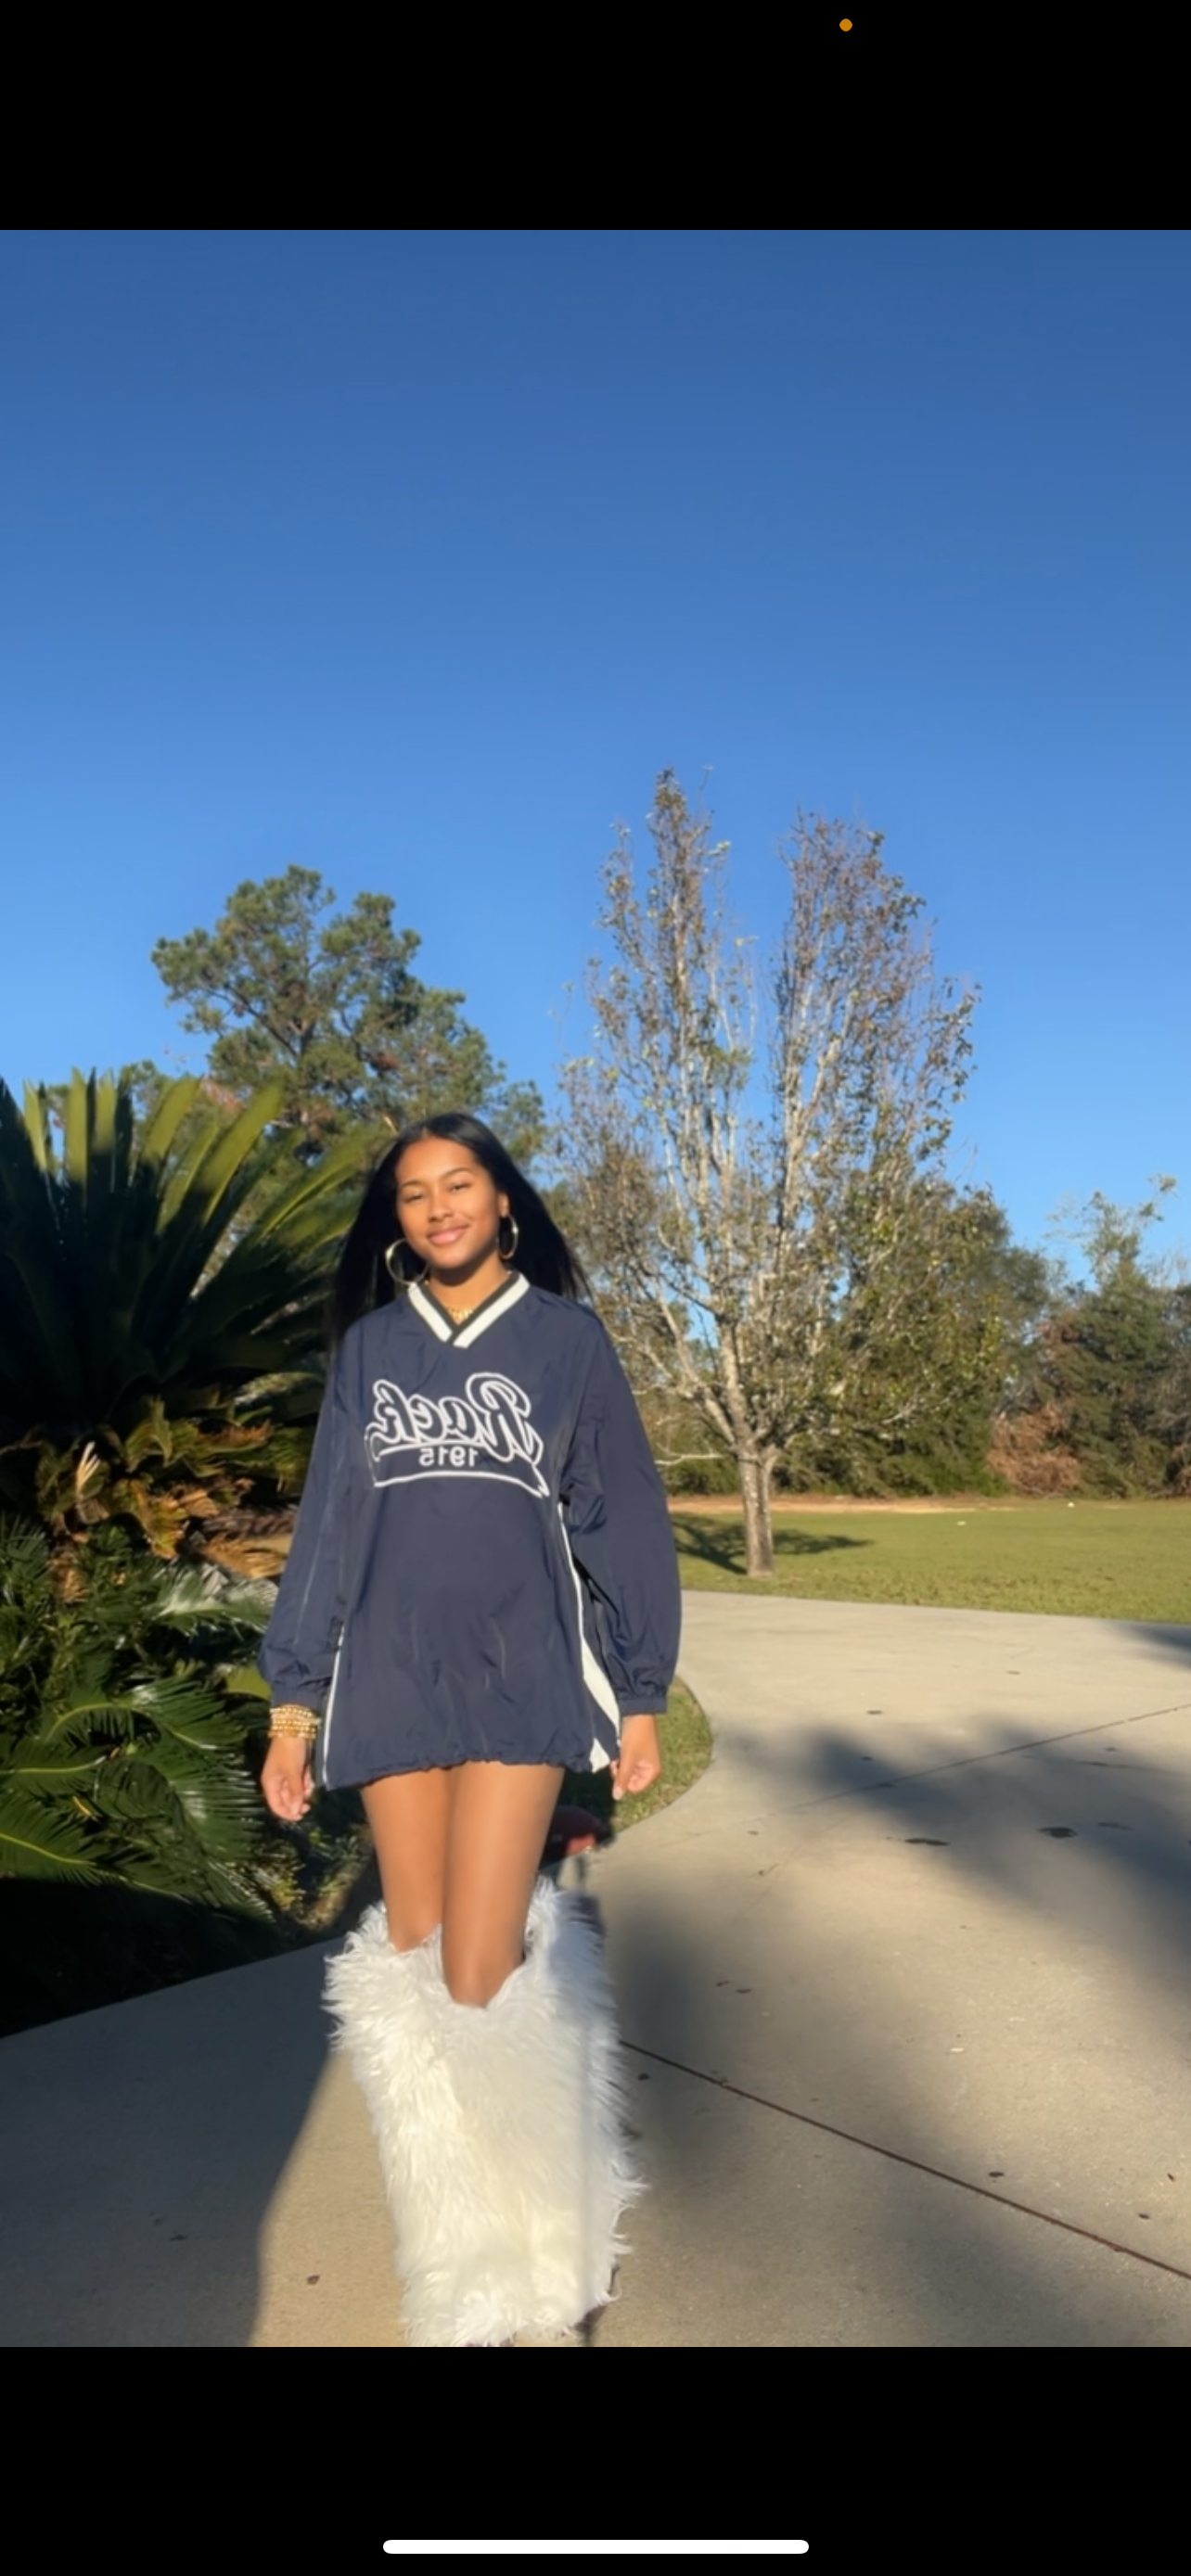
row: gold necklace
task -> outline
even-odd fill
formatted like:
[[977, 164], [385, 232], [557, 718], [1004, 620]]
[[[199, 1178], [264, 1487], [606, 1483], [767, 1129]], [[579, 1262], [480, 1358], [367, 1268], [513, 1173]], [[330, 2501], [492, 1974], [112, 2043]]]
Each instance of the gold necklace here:
[[[479, 1306], [489, 1301], [487, 1297], [462, 1308], [450, 1305], [438, 1290], [434, 1290], [437, 1301], [456, 1323], [460, 1323], [479, 1310]], [[488, 1296], [495, 1295], [497, 1290], [488, 1292]]]
[[478, 1306], [487, 1300], [481, 1300], [461, 1309], [451, 1305], [441, 1295], [437, 1300], [456, 1323], [461, 1322], [478, 1310]]

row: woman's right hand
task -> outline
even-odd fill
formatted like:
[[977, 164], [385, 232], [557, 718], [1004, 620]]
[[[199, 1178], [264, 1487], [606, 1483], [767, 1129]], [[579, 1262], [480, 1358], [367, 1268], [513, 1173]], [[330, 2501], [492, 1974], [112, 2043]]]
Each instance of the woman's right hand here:
[[303, 1738], [278, 1736], [271, 1739], [261, 1778], [261, 1789], [271, 1812], [283, 1822], [297, 1822], [309, 1811], [313, 1796], [312, 1746]]

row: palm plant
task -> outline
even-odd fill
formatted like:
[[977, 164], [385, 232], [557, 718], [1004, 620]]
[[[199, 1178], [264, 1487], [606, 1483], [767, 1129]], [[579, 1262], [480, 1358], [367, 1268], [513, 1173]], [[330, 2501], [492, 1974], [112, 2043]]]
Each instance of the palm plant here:
[[322, 1389], [318, 1362], [328, 1253], [345, 1220], [344, 1187], [359, 1171], [359, 1144], [347, 1144], [311, 1168], [265, 1134], [280, 1102], [278, 1085], [267, 1086], [233, 1115], [206, 1100], [196, 1077], [168, 1083], [138, 1136], [130, 1080], [76, 1074], [61, 1094], [59, 1139], [47, 1090], [26, 1090], [24, 1112], [0, 1083], [0, 1502], [49, 1529], [60, 1559], [97, 1524], [114, 1517], [136, 1526], [161, 1558], [202, 1542], [202, 1526], [263, 1480], [282, 1487], [299, 1473]]
[[215, 1592], [208, 1570], [164, 1568], [132, 1533], [109, 1523], [80, 1555], [78, 1582], [67, 1595], [55, 1577], [48, 1535], [33, 1525], [0, 1523], [0, 1876], [113, 1885], [249, 1912], [264, 1912], [249, 1869], [257, 1834], [258, 1798], [244, 1755], [245, 1724], [261, 1686], [246, 1663], [267, 1616], [266, 1587], [227, 1584]]

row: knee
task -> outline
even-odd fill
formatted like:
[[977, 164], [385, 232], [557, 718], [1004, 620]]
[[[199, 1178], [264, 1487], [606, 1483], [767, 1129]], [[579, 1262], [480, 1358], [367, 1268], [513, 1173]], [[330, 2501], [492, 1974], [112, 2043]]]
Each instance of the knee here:
[[441, 1918], [436, 1915], [432, 1920], [406, 1914], [395, 1916], [392, 1910], [387, 1909], [386, 1916], [389, 1941], [392, 1947], [400, 1953], [416, 1950], [431, 1938]]
[[457, 1965], [453, 1967], [444, 1966], [444, 1980], [451, 1999], [458, 2004], [479, 2008], [487, 2004], [496, 1990], [482, 1975]]
[[443, 1976], [452, 2001], [478, 2008], [490, 2002], [519, 1963], [517, 1959], [496, 1959], [489, 1955], [455, 1951], [448, 1942], [443, 1943]]

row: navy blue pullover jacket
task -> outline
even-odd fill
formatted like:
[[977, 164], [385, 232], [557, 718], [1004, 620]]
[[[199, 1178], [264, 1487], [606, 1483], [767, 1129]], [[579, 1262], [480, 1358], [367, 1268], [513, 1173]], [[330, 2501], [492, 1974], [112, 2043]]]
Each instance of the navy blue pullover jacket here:
[[322, 1716], [316, 1775], [329, 1788], [466, 1759], [559, 1763], [572, 1770], [597, 1770], [616, 1758], [624, 1716], [663, 1710], [678, 1651], [680, 1600], [668, 1507], [634, 1400], [606, 1329], [591, 1310], [534, 1287], [517, 1272], [460, 1327], [422, 1287], [353, 1325], [333, 1361], [292, 1546], [260, 1657], [274, 1703], [297, 1702]]

